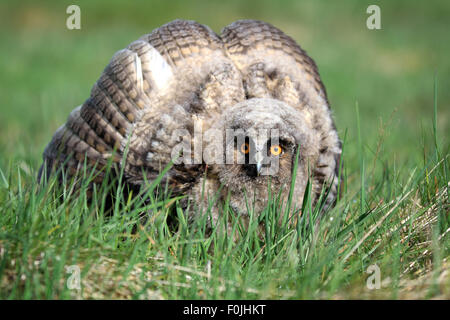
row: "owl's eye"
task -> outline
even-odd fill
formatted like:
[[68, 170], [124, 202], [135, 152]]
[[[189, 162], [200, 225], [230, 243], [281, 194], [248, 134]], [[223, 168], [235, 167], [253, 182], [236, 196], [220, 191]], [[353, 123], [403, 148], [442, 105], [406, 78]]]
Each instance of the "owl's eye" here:
[[248, 154], [250, 150], [250, 148], [249, 143], [246, 142], [242, 144], [240, 148], [240, 151], [244, 154]]
[[277, 156], [283, 153], [281, 152], [283, 151], [281, 146], [279, 145], [272, 145], [270, 148], [270, 154], [274, 156]]

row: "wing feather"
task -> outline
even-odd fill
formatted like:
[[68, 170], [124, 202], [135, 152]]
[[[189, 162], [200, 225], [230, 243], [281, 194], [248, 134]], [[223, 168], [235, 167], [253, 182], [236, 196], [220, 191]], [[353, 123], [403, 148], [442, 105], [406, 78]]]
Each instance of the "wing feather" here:
[[[73, 111], [67, 120], [66, 124], [58, 130], [44, 152], [44, 164], [41, 169], [51, 170], [65, 161], [71, 172], [77, 172], [84, 161], [102, 168], [114, 153], [113, 161], [125, 168], [126, 176], [131, 182], [140, 183], [146, 178], [151, 179], [171, 160], [172, 149], [177, 140], [173, 133], [180, 128], [192, 133], [194, 118], [208, 119], [220, 113], [222, 108], [245, 99], [240, 73], [225, 52], [222, 41], [210, 28], [192, 21], [176, 20], [165, 25], [142, 37], [114, 55], [93, 87], [90, 96], [83, 105]], [[181, 184], [186, 184], [185, 169], [178, 167], [168, 173], [169, 180], [176, 181], [178, 176]], [[125, 163], [120, 162], [126, 149], [128, 152]]]
[[233, 23], [222, 30], [221, 37], [228, 54], [242, 74], [246, 87], [247, 97], [272, 97], [283, 101], [297, 108], [301, 109], [307, 106], [315, 108], [319, 105], [328, 105], [325, 88], [321, 81], [316, 64], [294, 40], [275, 27], [265, 22], [253, 20], [241, 20]]

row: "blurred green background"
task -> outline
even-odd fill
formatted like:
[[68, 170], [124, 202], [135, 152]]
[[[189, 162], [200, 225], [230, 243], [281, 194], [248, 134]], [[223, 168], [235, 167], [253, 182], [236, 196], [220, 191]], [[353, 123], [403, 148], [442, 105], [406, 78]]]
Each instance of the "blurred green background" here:
[[[82, 103], [89, 95], [90, 89], [115, 52], [157, 27], [177, 18], [194, 20], [210, 26], [218, 34], [224, 26], [238, 19], [257, 19], [270, 22], [294, 38], [316, 62], [326, 87], [341, 138], [347, 129], [347, 164], [356, 163], [357, 139], [355, 104], [359, 105], [363, 141], [368, 153], [376, 153], [378, 143], [379, 158], [393, 161], [401, 166], [423, 162], [423, 148], [430, 150], [434, 147], [430, 135], [432, 126], [435, 76], [438, 82], [438, 139], [448, 149], [449, 120], [450, 54], [449, 27], [450, 1], [367, 1], [355, 0], [333, 1], [268, 1], [264, 0], [252, 1], [63, 1], [1, 1], [0, 7], [0, 169], [12, 161], [26, 163], [33, 171], [38, 168], [42, 152], [54, 132], [66, 119], [71, 110]], [[67, 30], [66, 25], [66, 7], [75, 3], [81, 7], [81, 30]], [[367, 8], [372, 3], [381, 7], [381, 30], [366, 29]]]

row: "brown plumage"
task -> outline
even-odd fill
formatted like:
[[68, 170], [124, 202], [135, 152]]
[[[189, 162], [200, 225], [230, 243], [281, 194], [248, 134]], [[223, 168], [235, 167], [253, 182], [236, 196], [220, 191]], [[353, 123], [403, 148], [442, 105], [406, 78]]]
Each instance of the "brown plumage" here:
[[[207, 27], [192, 21], [175, 20], [142, 37], [114, 55], [98, 81], [94, 85], [89, 98], [71, 113], [65, 125], [59, 128], [44, 152], [44, 161], [39, 176], [63, 165], [69, 175], [76, 175], [85, 162], [97, 170], [96, 183], [103, 180], [105, 167], [110, 159], [117, 170], [123, 169], [126, 183], [138, 187], [156, 178], [161, 171], [174, 157], [173, 151], [183, 142], [196, 146], [194, 131], [215, 130], [214, 138], [223, 134], [223, 139], [213, 142], [207, 139], [199, 142], [203, 150], [219, 152], [231, 143], [225, 136], [226, 129], [241, 129], [250, 149], [244, 164], [209, 162], [200, 154], [200, 161], [177, 163], [163, 176], [175, 194], [187, 194], [196, 205], [207, 203], [207, 197], [217, 194], [222, 201], [229, 195], [232, 208], [243, 214], [247, 211], [243, 194], [244, 189], [257, 211], [261, 211], [267, 201], [267, 177], [259, 174], [265, 167], [251, 162], [259, 157], [278, 161], [279, 169], [275, 174], [271, 174], [273, 191], [281, 190], [290, 185], [296, 149], [300, 146], [300, 166], [296, 176], [295, 204], [300, 208], [307, 179], [312, 176], [315, 200], [324, 186], [331, 189], [327, 203], [331, 204], [336, 198], [338, 161], [341, 151], [341, 146], [331, 115], [325, 90], [314, 62], [290, 37], [268, 23], [250, 20], [238, 21], [224, 28], [220, 36]], [[251, 130], [278, 129], [277, 146], [271, 141], [259, 141]], [[220, 205], [213, 208], [213, 217], [220, 217]], [[234, 154], [239, 154], [239, 146], [233, 141]], [[281, 153], [275, 156], [268, 153], [273, 148]]]

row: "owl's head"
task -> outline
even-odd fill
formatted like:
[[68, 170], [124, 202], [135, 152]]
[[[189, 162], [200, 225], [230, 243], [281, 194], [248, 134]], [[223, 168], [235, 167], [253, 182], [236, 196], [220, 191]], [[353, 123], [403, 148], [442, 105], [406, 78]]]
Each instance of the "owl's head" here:
[[227, 110], [216, 124], [213, 129], [220, 130], [223, 138], [222, 146], [213, 145], [214, 150], [223, 152], [224, 163], [211, 165], [211, 172], [217, 176], [224, 187], [224, 192], [230, 192], [230, 202], [233, 208], [241, 212], [246, 208], [245, 194], [249, 205], [255, 205], [256, 211], [264, 208], [269, 196], [269, 182], [271, 189], [271, 193], [276, 195], [280, 190], [284, 190], [282, 195], [287, 195], [291, 182], [297, 151], [299, 155], [296, 179], [296, 186], [294, 192], [299, 194], [294, 198], [301, 199], [310, 171], [308, 167], [314, 164], [318, 155], [319, 141], [307, 112], [302, 112], [278, 100], [263, 98], [253, 98], [237, 104]]

